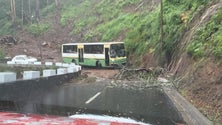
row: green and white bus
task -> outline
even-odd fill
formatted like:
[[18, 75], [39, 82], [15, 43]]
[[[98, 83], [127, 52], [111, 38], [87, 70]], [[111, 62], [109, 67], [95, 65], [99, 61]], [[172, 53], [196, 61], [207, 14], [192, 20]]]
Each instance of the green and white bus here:
[[94, 43], [67, 43], [62, 45], [62, 56], [63, 60], [65, 63], [69, 63], [74, 62], [79, 65], [86, 66], [106, 67], [113, 67], [120, 66], [125, 64], [127, 59], [123, 42], [98, 42]]

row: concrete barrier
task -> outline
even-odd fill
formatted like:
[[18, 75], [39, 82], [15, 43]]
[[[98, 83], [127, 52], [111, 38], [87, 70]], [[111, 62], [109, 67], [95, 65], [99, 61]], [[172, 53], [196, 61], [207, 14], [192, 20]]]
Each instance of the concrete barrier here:
[[47, 77], [56, 75], [56, 70], [50, 69], [46, 70], [43, 70], [43, 77]]
[[24, 71], [23, 74], [23, 79], [25, 80], [29, 79], [33, 79], [40, 78], [40, 71]]
[[[79, 65], [74, 64], [76, 63], [67, 63], [55, 62], [57, 63], [49, 62], [45, 62], [44, 65], [47, 66], [53, 66], [53, 65], [58, 67], [65, 68], [72, 67], [76, 67], [78, 72], [79, 71], [81, 70], [81, 66]], [[42, 64], [42, 62], [38, 61], [36, 62], [32, 63], [34, 64], [30, 64], [27, 62], [22, 63], [24, 64], [18, 64], [20, 65], [24, 65], [25, 66], [30, 65], [41, 66]], [[7, 64], [10, 65], [15, 65], [16, 63], [11, 61], [7, 61]]]
[[[22, 78], [22, 75], [24, 80], [29, 79], [33, 79], [41, 77], [40, 75], [41, 73], [42, 77], [46, 77], [50, 76], [59, 75], [70, 73], [73, 73], [81, 71], [81, 66], [77, 65], [74, 63], [69, 63], [71, 64], [65, 63], [55, 63], [57, 66], [62, 65], [62, 67], [58, 67], [58, 69], [45, 69], [45, 72], [44, 69], [40, 69], [36, 71], [25, 71], [15, 75], [17, 75], [17, 78]], [[43, 63], [39, 62], [35, 62], [34, 65], [31, 65], [27, 64], [29, 65], [16, 64], [13, 66], [17, 66], [21, 67], [19, 66], [26, 67], [35, 66], [39, 65], [43, 68], [47, 68], [43, 65], [40, 65]], [[10, 61], [8, 61], [8, 64], [14, 64], [14, 62]], [[52, 63], [51, 61], [50, 63], [46, 63], [47, 65], [51, 65]], [[63, 67], [64, 66], [66, 67]]]
[[45, 62], [45, 65], [48, 66], [52, 66], [53, 64], [53, 62]]
[[[54, 66], [53, 65], [58, 67], [58, 69], [54, 69], [54, 70], [52, 69], [48, 70], [46, 69], [45, 71], [41, 69], [40, 70], [42, 71], [24, 71], [22, 76], [24, 80], [29, 79], [33, 79], [41, 77], [40, 74], [42, 74], [42, 77], [46, 77], [50, 76], [59, 75], [70, 73], [73, 73], [81, 71], [81, 66], [77, 65], [74, 63], [67, 63], [55, 62], [57, 63], [49, 62], [45, 62], [45, 65], [44, 67], [44, 65], [42, 65], [42, 62], [34, 62], [32, 65], [27, 63], [26, 65], [18, 64], [13, 63], [15, 62], [9, 61], [8, 60], [7, 64], [11, 64], [15, 66], [21, 66], [25, 67], [36, 66], [34, 67], [41, 66], [42, 68], [46, 68], [46, 67], [45, 66], [50, 66]], [[20, 79], [21, 78], [21, 74], [17, 74], [17, 77], [18, 75]], [[40, 73], [41, 72], [43, 73]]]
[[68, 73], [67, 72], [67, 68], [58, 68], [57, 71], [57, 75], [60, 75]]
[[70, 62], [69, 67], [75, 67], [77, 65], [75, 63], [71, 63]]
[[40, 62], [34, 62], [34, 65], [42, 65], [42, 63]]
[[12, 65], [16, 63], [12, 61], [7, 61], [7, 64]]
[[62, 67], [69, 67], [71, 65], [67, 63], [62, 63]]
[[76, 66], [77, 71], [80, 71], [81, 70], [81, 66], [77, 65]]
[[55, 66], [62, 67], [62, 63], [58, 62], [54, 64], [57, 65]]
[[16, 73], [12, 72], [0, 72], [0, 83], [1, 83], [9, 82], [16, 81]]
[[68, 73], [72, 73], [77, 72], [77, 68], [75, 67], [68, 67], [67, 70]]

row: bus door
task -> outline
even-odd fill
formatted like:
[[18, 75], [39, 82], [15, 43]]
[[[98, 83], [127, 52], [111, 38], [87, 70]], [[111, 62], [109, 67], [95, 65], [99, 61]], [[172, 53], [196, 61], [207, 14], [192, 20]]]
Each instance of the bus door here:
[[109, 48], [105, 48], [105, 65], [108, 66], [109, 66], [109, 57], [110, 59], [109, 54]]
[[79, 58], [79, 62], [84, 62], [83, 51], [84, 53], [83, 48], [79, 48], [78, 50], [79, 54], [78, 53]]

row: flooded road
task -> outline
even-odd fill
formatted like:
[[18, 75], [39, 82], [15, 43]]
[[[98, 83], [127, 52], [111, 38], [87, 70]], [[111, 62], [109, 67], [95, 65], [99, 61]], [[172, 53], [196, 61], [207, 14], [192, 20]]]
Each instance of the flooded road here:
[[[51, 115], [68, 116], [76, 114], [90, 114], [105, 115], [122, 117], [131, 118], [140, 121], [157, 125], [172, 125], [178, 122], [182, 122], [182, 119], [166, 95], [162, 91], [160, 88], [145, 88], [141, 89], [135, 88], [130, 88], [113, 86], [103, 83], [95, 83], [91, 84], [84, 84], [68, 85], [55, 88], [44, 93], [39, 93], [38, 96], [26, 99], [25, 97], [19, 97], [18, 96], [19, 100], [0, 100], [0, 111], [10, 111], [24, 113], [47, 114]], [[24, 98], [22, 102], [20, 98]]]

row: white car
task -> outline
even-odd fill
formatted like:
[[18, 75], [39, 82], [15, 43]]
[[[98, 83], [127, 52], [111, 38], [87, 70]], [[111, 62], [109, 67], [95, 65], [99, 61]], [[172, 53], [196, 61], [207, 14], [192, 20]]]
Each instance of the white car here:
[[37, 59], [33, 57], [25, 55], [18, 55], [14, 57], [13, 57], [11, 61], [15, 63], [16, 64], [34, 64], [34, 62], [37, 62]]

